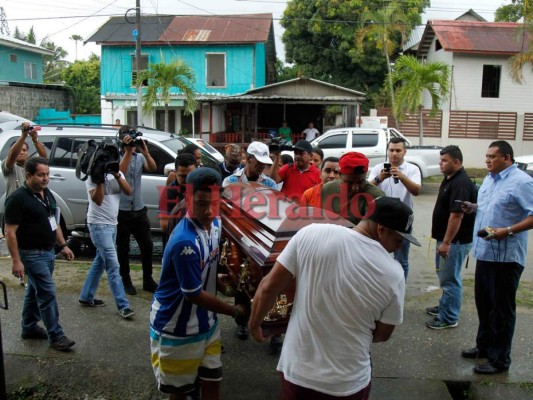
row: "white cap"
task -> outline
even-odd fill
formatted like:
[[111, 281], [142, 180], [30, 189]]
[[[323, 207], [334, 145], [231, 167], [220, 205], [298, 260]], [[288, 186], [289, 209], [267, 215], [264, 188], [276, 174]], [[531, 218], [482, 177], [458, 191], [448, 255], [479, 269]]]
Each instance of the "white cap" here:
[[273, 164], [273, 163], [269, 156], [269, 149], [267, 145], [261, 142], [254, 141], [250, 144], [247, 149], [247, 154], [253, 155], [258, 161], [264, 164]]

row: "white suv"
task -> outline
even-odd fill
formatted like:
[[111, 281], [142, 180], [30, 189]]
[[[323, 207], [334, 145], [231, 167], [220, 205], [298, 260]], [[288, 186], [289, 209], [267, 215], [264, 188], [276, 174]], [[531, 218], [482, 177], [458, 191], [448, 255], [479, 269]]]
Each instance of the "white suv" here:
[[[117, 138], [117, 130], [108, 128], [61, 126], [43, 126], [38, 133], [39, 140], [45, 147], [48, 154], [50, 169], [50, 176], [49, 187], [54, 195], [61, 210], [61, 226], [75, 238], [87, 238], [86, 218], [88, 201], [85, 183], [76, 177], [75, 170], [79, 148], [89, 139]], [[142, 181], [143, 200], [148, 209], [152, 232], [160, 231], [158, 218], [159, 198], [160, 188], [165, 186], [166, 178], [164, 171], [166, 165], [174, 163], [178, 151], [188, 144], [179, 136], [146, 128], [139, 128], [143, 133], [142, 138], [146, 141], [148, 149], [157, 166], [157, 170], [153, 172], [143, 172]], [[0, 136], [0, 160], [4, 160], [13, 144], [20, 136], [21, 132], [13, 130], [4, 132]], [[0, 218], [3, 214], [5, 199], [5, 183], [0, 169]], [[204, 152], [203, 164], [210, 166], [218, 162]], [[34, 145], [28, 140], [30, 157], [37, 155]]]

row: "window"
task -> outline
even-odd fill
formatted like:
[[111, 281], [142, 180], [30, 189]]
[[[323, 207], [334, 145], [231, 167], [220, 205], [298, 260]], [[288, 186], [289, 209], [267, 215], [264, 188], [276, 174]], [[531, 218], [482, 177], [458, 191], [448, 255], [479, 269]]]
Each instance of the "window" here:
[[501, 73], [501, 65], [484, 65], [483, 67], [482, 88], [481, 97], [486, 98], [499, 98], [499, 92]]
[[147, 147], [150, 154], [154, 160], [157, 166], [157, 170], [154, 172], [143, 171], [143, 174], [150, 175], [164, 175], [164, 168], [166, 164], [173, 163], [176, 161], [172, 156], [168, 154], [168, 152], [162, 149], [153, 143], [149, 141], [145, 141]]
[[[135, 83], [137, 79], [137, 73], [136, 56], [132, 54], [131, 58], [132, 64], [132, 71], [131, 82], [132, 82], [131, 86], [135, 86]], [[148, 62], [149, 60], [148, 55], [141, 55], [139, 68], [140, 72], [148, 69]], [[147, 86], [149, 81], [145, 80], [144, 80], [142, 84], [143, 86]]]
[[373, 147], [377, 145], [378, 143], [378, 134], [376, 133], [370, 133], [368, 134], [352, 134], [352, 148], [369, 147]]
[[439, 40], [437, 39], [435, 42], [435, 51], [440, 51], [438, 50], [442, 49], [442, 46]]
[[[164, 131], [165, 116], [165, 111], [163, 110], [156, 110], [156, 129], [158, 129], [162, 131]], [[176, 133], [175, 127], [176, 125], [175, 118], [176, 114], [175, 110], [168, 110], [169, 116], [168, 114], [169, 119], [168, 126], [168, 132]]]
[[225, 72], [225, 53], [216, 53], [214, 54], [206, 54], [206, 83], [207, 87], [226, 87]]
[[318, 147], [322, 149], [333, 149], [342, 148], [342, 149], [346, 148], [347, 133], [342, 133], [334, 135], [325, 138], [318, 143]]
[[9, 56], [10, 60], [10, 62], [15, 63], [17, 62], [17, 56], [16, 54], [12, 54], [12, 52]]
[[24, 70], [25, 78], [35, 80], [37, 79], [37, 66], [35, 63], [25, 62], [24, 65]]

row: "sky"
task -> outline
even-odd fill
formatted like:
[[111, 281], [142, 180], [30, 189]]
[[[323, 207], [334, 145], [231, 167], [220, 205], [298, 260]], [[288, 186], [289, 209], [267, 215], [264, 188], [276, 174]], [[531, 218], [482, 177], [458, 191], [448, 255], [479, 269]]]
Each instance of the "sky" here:
[[[47, 3], [40, 0], [0, 0], [0, 5], [4, 10], [12, 36], [17, 26], [23, 32], [28, 32], [33, 25], [38, 43], [45, 38], [64, 48], [68, 53], [67, 60], [72, 61], [76, 59], [87, 59], [92, 52], [100, 56], [100, 47], [92, 43], [83, 44], [69, 39], [73, 35], [79, 35], [85, 39], [89, 37], [111, 16], [124, 16], [129, 9], [135, 8], [135, 0], [53, 0]], [[281, 38], [283, 31], [278, 22], [288, 1], [282, 0], [172, 0], [141, 0], [141, 10], [143, 14], [156, 14], [189, 15], [193, 14], [208, 15], [262, 13], [273, 13], [274, 29], [278, 58], [284, 60], [284, 52]], [[424, 23], [429, 19], [454, 19], [471, 8], [489, 21], [493, 21], [495, 11], [500, 5], [509, 4], [509, 0], [433, 0], [422, 19]]]

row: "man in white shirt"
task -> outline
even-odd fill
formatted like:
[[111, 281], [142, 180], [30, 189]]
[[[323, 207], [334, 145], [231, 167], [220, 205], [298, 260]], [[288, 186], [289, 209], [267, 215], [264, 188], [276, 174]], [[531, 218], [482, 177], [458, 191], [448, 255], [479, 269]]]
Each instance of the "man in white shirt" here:
[[[405, 204], [413, 210], [413, 196], [418, 196], [421, 190], [421, 175], [418, 167], [404, 160], [406, 152], [406, 146], [405, 139], [396, 137], [390, 139], [388, 146], [388, 157], [389, 163], [381, 163], [377, 165], [371, 170], [368, 181], [382, 190], [386, 196], [399, 198]], [[405, 279], [407, 280], [409, 268], [408, 262], [410, 243], [408, 240], [404, 240], [402, 247], [394, 252], [394, 257], [403, 267]]]
[[413, 221], [413, 212], [397, 198], [379, 197], [369, 204], [369, 211], [363, 220], [352, 229], [329, 224], [313, 224], [298, 231], [279, 256], [273, 268], [261, 281], [253, 301], [248, 331], [256, 341], [264, 341], [261, 323], [274, 303], [277, 296], [289, 283], [296, 279], [296, 291], [291, 316], [277, 369], [281, 372], [282, 387], [280, 396], [285, 400], [329, 398], [333, 396], [354, 399], [368, 399], [371, 380], [370, 346], [372, 342], [381, 342], [389, 339], [396, 325], [402, 324], [405, 287], [405, 281], [399, 264], [391, 258], [389, 253], [400, 247], [404, 237], [420, 247], [419, 242], [410, 234]]
[[306, 141], [310, 142], [320, 135], [319, 131], [314, 127], [314, 123], [312, 122], [310, 122], [307, 129], [306, 129], [301, 133], [306, 135], [305, 138]]

